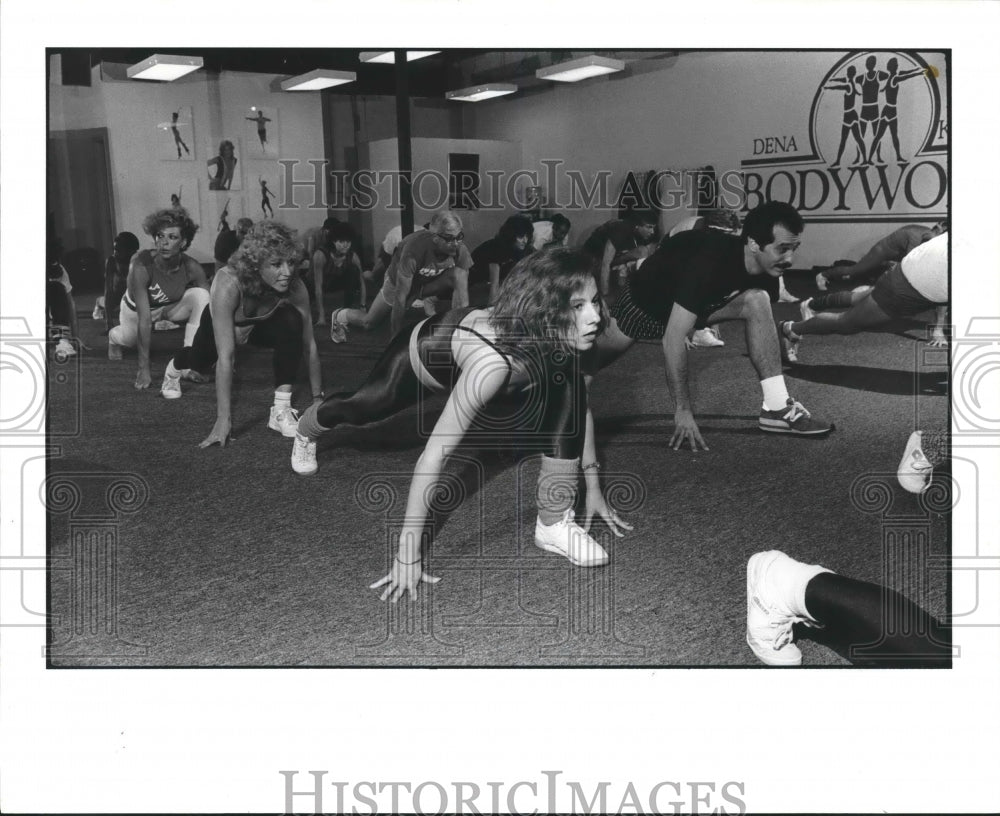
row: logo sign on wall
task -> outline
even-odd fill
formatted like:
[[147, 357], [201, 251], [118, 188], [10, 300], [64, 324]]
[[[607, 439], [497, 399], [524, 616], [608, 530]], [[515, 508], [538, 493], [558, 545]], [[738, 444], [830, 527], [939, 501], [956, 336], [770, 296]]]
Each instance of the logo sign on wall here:
[[849, 53], [832, 66], [817, 87], [810, 109], [807, 140], [790, 136], [765, 136], [753, 139], [752, 157], [741, 162], [747, 211], [767, 199], [791, 202], [810, 222], [900, 222], [936, 220], [947, 216], [948, 186], [948, 123], [941, 99], [941, 69], [913, 51], [860, 51]]

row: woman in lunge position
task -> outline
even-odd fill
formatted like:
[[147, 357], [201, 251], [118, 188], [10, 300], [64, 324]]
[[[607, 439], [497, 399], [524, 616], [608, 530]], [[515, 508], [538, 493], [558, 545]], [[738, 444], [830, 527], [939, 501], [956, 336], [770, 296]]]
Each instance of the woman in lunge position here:
[[[292, 469], [305, 476], [316, 472], [316, 438], [340, 424], [361, 425], [383, 419], [416, 402], [421, 394], [450, 391], [447, 403], [414, 470], [406, 510], [406, 522], [390, 572], [371, 587], [385, 587], [381, 598], [396, 601], [409, 590], [412, 600], [420, 583], [439, 580], [422, 572], [421, 538], [428, 513], [428, 499], [448, 457], [478, 418], [499, 403], [504, 405], [502, 433], [528, 433], [541, 442], [544, 450], [537, 490], [536, 546], [563, 555], [578, 566], [594, 567], [608, 563], [608, 553], [573, 518], [581, 462], [586, 481], [586, 527], [596, 512], [619, 538], [630, 527], [606, 504], [600, 489], [592, 418], [587, 402], [587, 386], [580, 355], [590, 349], [607, 323], [606, 309], [596, 287], [590, 255], [574, 250], [552, 248], [520, 261], [503, 283], [491, 309], [462, 308], [432, 317], [396, 335], [358, 392], [332, 395], [302, 414], [292, 454]], [[497, 429], [499, 423], [490, 411], [491, 427]]]
[[295, 265], [301, 253], [294, 231], [279, 222], [263, 221], [253, 226], [227, 264], [214, 275], [209, 307], [203, 316], [192, 345], [181, 350], [168, 364], [161, 390], [165, 398], [174, 399], [181, 397], [180, 377], [205, 381], [214, 363], [216, 367], [217, 418], [210, 434], [200, 445], [202, 449], [216, 443], [223, 447], [230, 439], [232, 380], [236, 346], [248, 343], [273, 349], [274, 399], [267, 426], [289, 438], [295, 435], [298, 417], [291, 405], [292, 391], [301, 359], [306, 359], [314, 403], [322, 399], [320, 363], [313, 335], [308, 294], [302, 281], [295, 273]]

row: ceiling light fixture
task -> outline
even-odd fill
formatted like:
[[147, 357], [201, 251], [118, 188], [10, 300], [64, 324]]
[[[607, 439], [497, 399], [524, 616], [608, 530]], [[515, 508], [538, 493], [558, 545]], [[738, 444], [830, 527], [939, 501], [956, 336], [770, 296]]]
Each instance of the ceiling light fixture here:
[[316, 91], [352, 82], [357, 78], [355, 72], [341, 71], [326, 69], [318, 69], [284, 80], [280, 84], [281, 89], [285, 91]]
[[[395, 52], [391, 50], [387, 51], [370, 51], [360, 52], [359, 58], [362, 62], [369, 63], [394, 64], [395, 60]], [[440, 53], [440, 51], [434, 50], [419, 50], [413, 51], [407, 50], [407, 62], [412, 61]]]
[[617, 72], [624, 70], [625, 65], [624, 61], [592, 55], [585, 57], [556, 64], [536, 70], [536, 78], [567, 82], [574, 82], [601, 75]]
[[179, 56], [163, 54], [154, 54], [148, 58], [127, 68], [126, 72], [127, 78], [160, 81], [172, 81], [203, 67], [203, 58], [194, 56]]
[[446, 92], [446, 99], [453, 101], [477, 102], [514, 93], [518, 90], [517, 85], [505, 83], [492, 83]]

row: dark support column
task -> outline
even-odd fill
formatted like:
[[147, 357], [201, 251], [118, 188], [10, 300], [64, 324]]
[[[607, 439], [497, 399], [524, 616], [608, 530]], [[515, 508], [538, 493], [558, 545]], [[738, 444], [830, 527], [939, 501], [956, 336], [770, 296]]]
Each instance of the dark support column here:
[[403, 236], [413, 233], [414, 225], [414, 214], [411, 184], [412, 174], [411, 126], [406, 54], [404, 50], [395, 50], [396, 108], [398, 146], [398, 160], [400, 175], [401, 223]]

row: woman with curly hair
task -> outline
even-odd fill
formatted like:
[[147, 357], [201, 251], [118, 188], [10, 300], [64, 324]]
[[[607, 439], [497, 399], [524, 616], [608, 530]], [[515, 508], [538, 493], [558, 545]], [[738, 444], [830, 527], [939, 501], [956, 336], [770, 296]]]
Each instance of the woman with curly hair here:
[[155, 249], [140, 251], [133, 256], [128, 273], [125, 293], [121, 301], [120, 324], [110, 329], [108, 336], [108, 357], [112, 360], [122, 360], [122, 348], [138, 348], [138, 371], [134, 388], [143, 389], [150, 387], [149, 346], [153, 324], [162, 320], [178, 323], [185, 322], [184, 346], [190, 346], [199, 327], [202, 313], [209, 300], [207, 278], [201, 265], [185, 253], [198, 229], [184, 208], [157, 210], [143, 220], [143, 231], [155, 241]]
[[298, 414], [291, 406], [291, 396], [300, 361], [305, 353], [314, 403], [323, 399], [319, 357], [314, 339], [307, 290], [294, 270], [302, 251], [294, 231], [279, 222], [262, 221], [251, 228], [240, 246], [213, 278], [210, 305], [192, 345], [181, 350], [168, 365], [162, 388], [165, 397], [181, 397], [180, 379], [186, 368], [205, 376], [216, 365], [217, 418], [209, 436], [199, 444], [202, 449], [216, 443], [223, 447], [230, 438], [232, 379], [236, 346], [248, 343], [274, 349], [273, 364], [275, 391], [267, 427], [291, 438], [296, 433]]
[[587, 484], [586, 525], [596, 512], [618, 536], [630, 528], [605, 502], [600, 489], [592, 419], [587, 403], [587, 386], [580, 355], [591, 348], [608, 319], [592, 273], [592, 259], [582, 252], [557, 248], [532, 255], [517, 264], [502, 285], [492, 309], [460, 308], [429, 318], [395, 336], [359, 391], [333, 395], [303, 413], [293, 447], [292, 469], [305, 476], [316, 472], [316, 438], [342, 423], [360, 425], [381, 420], [418, 401], [421, 395], [450, 391], [447, 403], [418, 461], [411, 484], [398, 553], [388, 574], [371, 587], [385, 587], [381, 597], [395, 601], [409, 590], [413, 599], [420, 583], [438, 580], [422, 572], [421, 540], [434, 486], [438, 483], [444, 462], [475, 422], [509, 438], [529, 439], [543, 454], [537, 493], [536, 545], [564, 556], [580, 567], [602, 566], [609, 555], [574, 519], [573, 512], [581, 463]]

